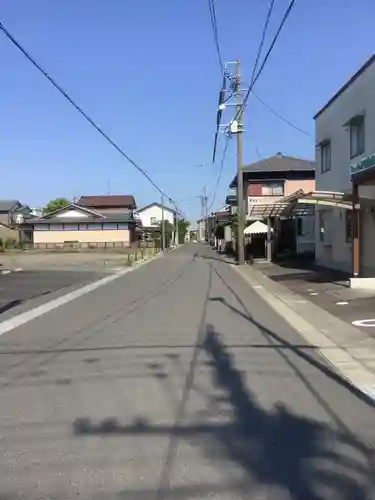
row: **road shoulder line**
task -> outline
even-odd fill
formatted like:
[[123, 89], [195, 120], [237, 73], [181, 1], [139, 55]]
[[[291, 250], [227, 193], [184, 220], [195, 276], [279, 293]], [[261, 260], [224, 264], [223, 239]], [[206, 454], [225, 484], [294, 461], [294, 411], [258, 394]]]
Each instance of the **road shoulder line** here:
[[[232, 267], [270, 307], [288, 322], [301, 336], [307, 343], [315, 347], [318, 352], [348, 381], [359, 390], [375, 400], [375, 376], [374, 369], [366, 366], [367, 359], [374, 367], [375, 351], [375, 341], [364, 333], [356, 328], [349, 325], [313, 304], [305, 300], [300, 296], [291, 292], [281, 285], [271, 287], [271, 280], [252, 269], [232, 265]], [[325, 324], [324, 331], [316, 325], [316, 320]], [[340, 331], [342, 342], [338, 345], [337, 338]], [[305, 314], [307, 310], [311, 310], [309, 314]]]
[[6, 319], [0, 323], [0, 336], [41, 316], [53, 310], [74, 300], [95, 290], [119, 278], [132, 271], [134, 271], [153, 261], [164, 254], [160, 253], [153, 257], [154, 258], [142, 260], [133, 267], [129, 267], [81, 287], [31, 309]]

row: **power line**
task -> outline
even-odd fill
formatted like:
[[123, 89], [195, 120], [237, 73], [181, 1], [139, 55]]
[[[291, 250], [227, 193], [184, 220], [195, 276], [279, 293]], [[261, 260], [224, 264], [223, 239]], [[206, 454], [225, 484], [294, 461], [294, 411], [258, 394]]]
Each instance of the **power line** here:
[[139, 171], [160, 194], [165, 197], [177, 208], [174, 204], [173, 200], [165, 193], [161, 190], [143, 168], [142, 168], [119, 147], [95, 122], [69, 95], [42, 67], [21, 45], [10, 32], [6, 28], [0, 21], [0, 28], [6, 36], [23, 54], [49, 81], [69, 102], [105, 139], [109, 144], [113, 147], [130, 163]]
[[255, 84], [263, 71], [266, 64], [275, 45], [282, 30], [282, 29], [286, 22], [296, 1], [297, 0], [291, 0], [289, 5], [285, 12], [278, 29], [275, 35], [260, 67], [249, 87], [246, 94], [241, 107], [237, 112], [235, 116], [234, 120], [237, 120], [240, 115], [241, 115]]
[[261, 38], [260, 44], [258, 50], [250, 82], [251, 86], [255, 77], [256, 70], [258, 66], [259, 60], [262, 52], [269, 23], [274, 6], [275, 0], [271, 0], [269, 9], [267, 15]]
[[224, 71], [224, 66], [223, 59], [221, 53], [219, 35], [218, 30], [216, 13], [215, 0], [208, 0], [208, 8], [209, 6], [211, 24], [213, 31], [214, 41], [218, 58], [221, 73], [225, 72]]
[[210, 212], [215, 202], [218, 186], [220, 182], [222, 174], [226, 156], [229, 143], [229, 138], [227, 135], [226, 139], [222, 156], [220, 166], [218, 172], [212, 200], [208, 209], [208, 212]]
[[253, 96], [265, 107], [272, 113], [276, 116], [281, 120], [294, 129], [305, 135], [309, 137], [313, 137], [312, 134], [311, 134], [295, 125], [272, 108], [265, 102], [253, 91], [252, 92]]

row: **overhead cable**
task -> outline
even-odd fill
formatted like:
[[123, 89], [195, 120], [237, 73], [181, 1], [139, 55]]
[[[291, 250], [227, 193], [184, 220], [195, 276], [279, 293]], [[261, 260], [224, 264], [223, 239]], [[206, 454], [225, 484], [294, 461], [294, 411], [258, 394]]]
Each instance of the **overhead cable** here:
[[276, 43], [285, 24], [295, 4], [296, 0], [291, 0], [289, 5], [285, 12], [278, 29], [264, 58], [262, 63], [260, 67], [249, 86], [242, 104], [235, 116], [234, 120], [237, 120], [241, 115], [255, 84], [261, 75]]
[[26, 50], [5, 27], [0, 21], [0, 28], [6, 36], [23, 54], [49, 81], [80, 114], [90, 123], [92, 127], [96, 129], [109, 144], [113, 147], [134, 167], [145, 177], [148, 181], [162, 196], [166, 197], [171, 204], [177, 209], [173, 201], [152, 179], [143, 168], [138, 165], [134, 160], [125, 153], [123, 149], [116, 144], [77, 103], [49, 74]]

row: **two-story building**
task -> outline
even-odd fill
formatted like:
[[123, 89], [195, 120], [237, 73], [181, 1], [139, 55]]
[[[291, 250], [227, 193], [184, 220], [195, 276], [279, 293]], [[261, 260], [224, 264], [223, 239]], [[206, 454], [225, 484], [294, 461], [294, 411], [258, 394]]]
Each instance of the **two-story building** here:
[[[286, 156], [279, 153], [273, 156], [248, 165], [243, 170], [243, 176], [244, 192], [243, 199], [247, 221], [251, 222], [260, 221], [265, 225], [256, 224], [256, 228], [265, 227], [264, 232], [259, 236], [264, 238], [269, 237], [272, 231], [273, 243], [268, 247], [267, 256], [271, 260], [271, 253], [287, 251], [293, 254], [300, 253], [314, 253], [314, 216], [313, 209], [300, 214], [296, 211], [292, 214], [290, 210], [293, 206], [293, 201], [306, 194], [315, 191], [315, 161]], [[237, 185], [237, 175], [229, 186], [233, 190]], [[263, 251], [264, 245], [261, 240], [259, 248]], [[251, 235], [251, 229], [246, 231]]]
[[350, 272], [356, 277], [375, 277], [375, 54], [338, 90], [338, 91], [315, 116], [317, 169], [316, 174], [316, 190], [333, 193], [339, 202], [336, 207], [321, 205], [317, 205], [316, 244], [316, 260], [322, 265]]
[[138, 209], [138, 213], [142, 222], [143, 228], [154, 228], [160, 225], [162, 219], [169, 222], [173, 226], [175, 225], [176, 211], [169, 207], [163, 205], [157, 202], [155, 202]]

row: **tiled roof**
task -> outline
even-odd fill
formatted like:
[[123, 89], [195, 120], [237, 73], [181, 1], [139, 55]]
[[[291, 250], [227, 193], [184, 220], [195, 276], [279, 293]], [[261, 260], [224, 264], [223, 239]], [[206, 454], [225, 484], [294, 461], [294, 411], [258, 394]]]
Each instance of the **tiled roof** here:
[[14, 206], [20, 203], [18, 200], [0, 200], [0, 211], [4, 212], [7, 211], [11, 210]]
[[79, 205], [86, 207], [98, 208], [111, 207], [127, 207], [136, 208], [135, 198], [131, 195], [104, 195], [102, 196], [81, 196], [77, 203]]
[[315, 161], [278, 154], [273, 156], [248, 165], [243, 167], [243, 171], [247, 172], [248, 171], [260, 172], [269, 171], [273, 172], [292, 171], [308, 171], [315, 170]]

